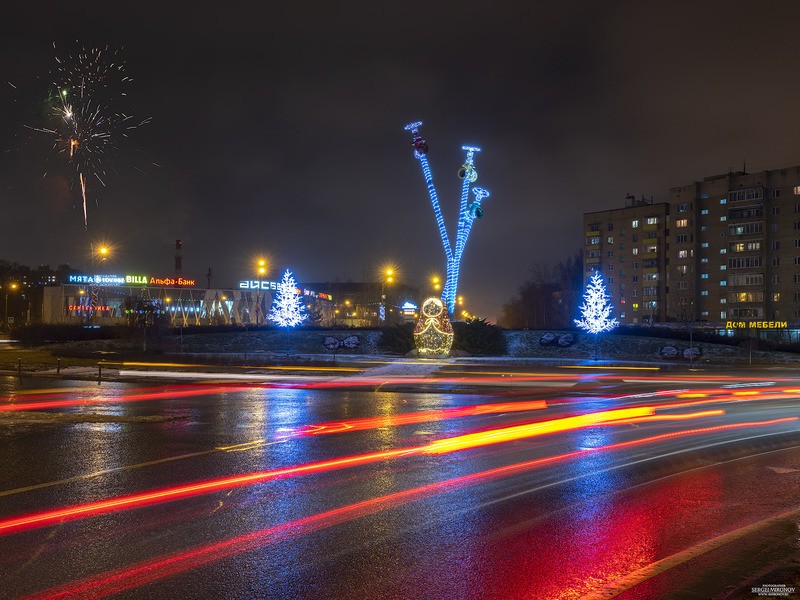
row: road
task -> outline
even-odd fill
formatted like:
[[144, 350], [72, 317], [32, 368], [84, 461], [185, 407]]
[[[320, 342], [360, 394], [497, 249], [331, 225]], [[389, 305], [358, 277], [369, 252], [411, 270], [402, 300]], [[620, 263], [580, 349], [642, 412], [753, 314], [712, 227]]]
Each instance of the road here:
[[761, 584], [795, 585], [800, 523], [800, 380], [792, 370], [729, 372], [663, 372], [658, 370], [502, 368], [491, 366], [445, 367], [426, 377], [300, 377], [256, 382], [98, 383], [0, 378], [0, 574], [5, 598], [237, 598], [734, 598]]

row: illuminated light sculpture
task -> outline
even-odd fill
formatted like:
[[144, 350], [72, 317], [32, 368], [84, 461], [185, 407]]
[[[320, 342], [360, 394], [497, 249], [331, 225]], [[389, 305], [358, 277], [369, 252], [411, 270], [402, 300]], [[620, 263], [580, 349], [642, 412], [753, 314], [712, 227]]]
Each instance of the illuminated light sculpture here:
[[413, 332], [416, 347], [420, 356], [431, 357], [440, 357], [448, 355], [453, 343], [453, 329], [442, 301], [435, 297], [430, 297], [423, 302], [419, 317]]
[[455, 250], [451, 244], [442, 213], [427, 157], [429, 146], [419, 133], [420, 122], [414, 122], [405, 126], [405, 130], [412, 132], [414, 155], [420, 162], [442, 241], [446, 260], [446, 282], [441, 296], [450, 315], [454, 314], [461, 260], [474, 220], [483, 216], [481, 201], [489, 196], [489, 192], [482, 188], [474, 188], [475, 202], [469, 203], [469, 186], [477, 180], [478, 174], [474, 164], [474, 154], [481, 149], [474, 146], [461, 146], [466, 153], [465, 161], [457, 173], [462, 182], [459, 215], [456, 236]]
[[602, 332], [610, 331], [619, 325], [617, 319], [611, 317], [612, 306], [606, 293], [606, 289], [600, 273], [594, 272], [584, 295], [584, 302], [580, 307], [582, 318], [573, 320], [577, 326], [592, 334], [598, 334]]
[[297, 286], [289, 268], [284, 273], [282, 280], [277, 286], [277, 293], [269, 313], [269, 318], [281, 327], [293, 327], [303, 322], [307, 317], [302, 296], [298, 294]]

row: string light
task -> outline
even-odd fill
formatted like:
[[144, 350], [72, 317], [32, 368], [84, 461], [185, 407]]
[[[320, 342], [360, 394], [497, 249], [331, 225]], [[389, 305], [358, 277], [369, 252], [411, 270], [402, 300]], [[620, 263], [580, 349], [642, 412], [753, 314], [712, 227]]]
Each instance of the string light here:
[[580, 308], [582, 316], [581, 320], [575, 319], [574, 321], [578, 327], [590, 333], [595, 334], [611, 330], [619, 325], [617, 319], [611, 317], [612, 306], [606, 293], [606, 289], [601, 276], [598, 272], [594, 272], [584, 295], [584, 301]]
[[446, 260], [446, 281], [442, 294], [442, 299], [450, 314], [454, 314], [461, 258], [475, 218], [481, 218], [483, 213], [480, 202], [490, 194], [482, 188], [476, 188], [472, 191], [476, 196], [475, 202], [468, 204], [470, 185], [477, 180], [478, 175], [474, 165], [474, 154], [482, 150], [475, 146], [461, 146], [466, 153], [465, 161], [457, 173], [462, 181], [459, 214], [456, 235], [455, 252], [450, 242], [427, 158], [429, 146], [418, 131], [423, 122], [414, 122], [405, 126], [405, 130], [410, 131], [413, 139], [414, 154], [420, 161], [442, 241]]

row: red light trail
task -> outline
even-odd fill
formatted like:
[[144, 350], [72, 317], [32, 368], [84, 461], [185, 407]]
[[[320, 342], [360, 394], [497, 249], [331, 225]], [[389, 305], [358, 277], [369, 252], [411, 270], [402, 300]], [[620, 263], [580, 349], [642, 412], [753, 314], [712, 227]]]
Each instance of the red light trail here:
[[[490, 430], [477, 433], [436, 440], [425, 445], [351, 456], [268, 471], [257, 472], [181, 485], [29, 514], [0, 520], [0, 535], [4, 535], [72, 520], [161, 503], [276, 479], [330, 471], [415, 455], [442, 454], [499, 443], [617, 422], [623, 423], [627, 419], [654, 417], [654, 407], [635, 407], [601, 412]], [[698, 413], [694, 418], [708, 416], [708, 413]], [[680, 415], [679, 419], [693, 418], [688, 415]]]
[[798, 420], [797, 416], [765, 421], [729, 424], [663, 434], [571, 452], [482, 471], [358, 502], [205, 546], [151, 559], [28, 595], [25, 600], [48, 600], [78, 598], [98, 598], [118, 593], [271, 544], [296, 537], [430, 497], [529, 471], [536, 468], [597, 452], [621, 449], [680, 437], [699, 435], [712, 432], [774, 425]]

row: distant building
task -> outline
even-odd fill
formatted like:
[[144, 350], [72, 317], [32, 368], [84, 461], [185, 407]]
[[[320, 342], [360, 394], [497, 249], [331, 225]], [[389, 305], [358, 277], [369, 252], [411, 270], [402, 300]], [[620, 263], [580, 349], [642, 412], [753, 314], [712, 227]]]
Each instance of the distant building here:
[[616, 316], [624, 323], [695, 322], [720, 330], [751, 329], [796, 330], [800, 324], [800, 181], [800, 166], [754, 173], [737, 172], [708, 177], [701, 181], [670, 189], [668, 203], [652, 203], [632, 200], [623, 208], [584, 214], [584, 256], [587, 276], [596, 269], [601, 271], [611, 294]]
[[584, 214], [584, 264], [586, 281], [595, 270], [601, 273], [615, 309], [614, 314], [622, 323], [631, 324], [662, 322], [666, 320], [666, 272], [669, 205], [665, 203], [654, 203], [629, 197], [626, 207]]

